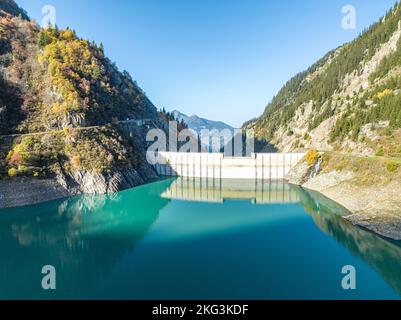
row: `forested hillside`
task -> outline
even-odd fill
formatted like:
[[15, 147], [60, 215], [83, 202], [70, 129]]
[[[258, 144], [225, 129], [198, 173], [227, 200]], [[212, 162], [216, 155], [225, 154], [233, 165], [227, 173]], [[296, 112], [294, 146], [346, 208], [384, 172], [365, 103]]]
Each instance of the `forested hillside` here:
[[401, 23], [401, 5], [397, 4], [378, 22], [374, 24], [356, 39], [330, 52], [323, 58], [307, 70], [295, 76], [285, 85], [269, 104], [261, 117], [245, 124], [246, 127], [254, 129], [257, 137], [273, 143], [281, 150], [289, 151], [308, 148], [317, 148], [323, 150], [338, 150], [359, 152], [365, 154], [373, 154], [383, 149], [388, 153], [401, 155], [401, 149], [396, 147], [400, 143], [401, 113]]
[[3, 11], [6, 13], [16, 16], [18, 16], [24, 19], [28, 20], [29, 18], [26, 12], [16, 4], [14, 0], [4, 0], [0, 1], [0, 15], [2, 10]]
[[[38, 177], [50, 175], [61, 170], [68, 172], [80, 171], [104, 173], [109, 173], [115, 170], [137, 168], [143, 154], [138, 154], [138, 146], [141, 142], [125, 137], [113, 124], [120, 120], [149, 118], [158, 119], [158, 111], [127, 72], [120, 72], [115, 65], [105, 56], [103, 46], [80, 38], [70, 29], [61, 30], [50, 27], [42, 29], [34, 21], [30, 21], [25, 12], [10, 0], [0, 0], [0, 135], [21, 134], [34, 134], [17, 139], [5, 150], [5, 143], [0, 147], [0, 176], [33, 176]], [[92, 130], [85, 130], [85, 127], [99, 127]]]

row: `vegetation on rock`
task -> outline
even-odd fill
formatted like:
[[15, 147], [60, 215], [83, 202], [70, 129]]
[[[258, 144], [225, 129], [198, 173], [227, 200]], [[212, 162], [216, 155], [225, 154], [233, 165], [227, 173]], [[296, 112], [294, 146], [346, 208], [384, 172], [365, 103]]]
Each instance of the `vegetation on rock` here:
[[311, 166], [315, 165], [320, 157], [320, 154], [315, 150], [308, 150], [308, 151], [306, 155], [306, 160], [308, 164], [308, 166]]
[[122, 169], [137, 168], [140, 160], [141, 141], [135, 141], [121, 133], [116, 127], [111, 125], [127, 119], [158, 119], [159, 115], [157, 110], [127, 72], [120, 72], [115, 65], [105, 56], [103, 46], [80, 38], [70, 29], [60, 30], [56, 27], [40, 28], [34, 21], [30, 21], [25, 13], [11, 0], [0, 0], [0, 135], [25, 134], [9, 145], [3, 144], [0, 148], [0, 175], [13, 177], [24, 175], [39, 177], [54, 173], [61, 169], [67, 172], [76, 171], [86, 171], [104, 173]]

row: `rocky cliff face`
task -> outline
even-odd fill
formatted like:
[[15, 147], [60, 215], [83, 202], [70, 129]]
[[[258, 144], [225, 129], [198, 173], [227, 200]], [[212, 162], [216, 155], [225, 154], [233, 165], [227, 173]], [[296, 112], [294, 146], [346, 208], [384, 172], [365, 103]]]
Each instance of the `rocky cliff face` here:
[[103, 174], [77, 171], [66, 176], [61, 175], [57, 177], [58, 182], [71, 194], [110, 194], [142, 184], [149, 178], [148, 176], [142, 177], [137, 170], [132, 169], [125, 171], [117, 171], [110, 174]]
[[15, 178], [12, 180], [0, 181], [0, 209], [35, 204], [81, 194], [113, 194], [123, 190], [135, 187], [144, 183], [158, 178], [156, 172], [148, 165], [144, 164], [136, 170], [132, 169], [124, 171], [116, 171], [109, 174], [94, 173], [94, 172], [77, 171], [73, 173], [63, 174], [59, 174], [53, 178], [37, 179], [27, 177]]

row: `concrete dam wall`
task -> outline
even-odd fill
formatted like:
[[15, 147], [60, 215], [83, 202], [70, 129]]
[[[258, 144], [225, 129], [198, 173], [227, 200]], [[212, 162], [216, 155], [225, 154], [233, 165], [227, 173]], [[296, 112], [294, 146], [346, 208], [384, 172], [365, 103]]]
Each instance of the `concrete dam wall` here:
[[250, 157], [235, 158], [233, 157], [226, 157], [221, 153], [188, 153], [166, 152], [148, 153], [148, 156], [156, 156], [159, 160], [153, 165], [158, 174], [163, 176], [201, 178], [226, 179], [242, 179], [265, 180], [283, 180], [287, 174], [305, 155], [305, 153], [290, 153], [254, 154]]

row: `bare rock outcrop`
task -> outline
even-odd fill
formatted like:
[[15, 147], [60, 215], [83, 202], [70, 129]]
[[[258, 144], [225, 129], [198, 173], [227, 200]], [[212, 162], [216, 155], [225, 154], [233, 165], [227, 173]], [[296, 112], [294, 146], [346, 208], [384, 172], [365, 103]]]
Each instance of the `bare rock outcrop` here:
[[107, 174], [79, 171], [72, 173], [59, 172], [54, 179], [17, 178], [5, 181], [0, 181], [0, 208], [6, 208], [30, 205], [62, 198], [74, 195], [85, 194], [91, 194], [95, 195], [106, 194], [113, 194], [126, 189], [132, 188], [158, 178], [157, 174], [149, 165], [142, 163], [137, 170], [133, 169], [125, 170], [117, 170], [111, 173]]

